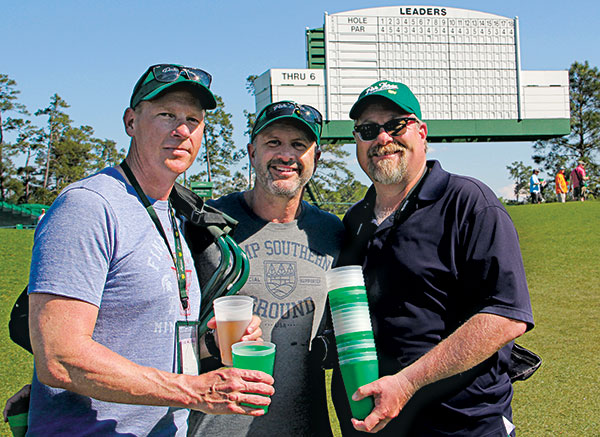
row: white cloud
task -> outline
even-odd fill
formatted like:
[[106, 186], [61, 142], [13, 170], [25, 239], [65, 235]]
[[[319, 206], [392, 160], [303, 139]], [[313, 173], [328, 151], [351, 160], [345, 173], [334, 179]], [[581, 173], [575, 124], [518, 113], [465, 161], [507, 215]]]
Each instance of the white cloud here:
[[502, 196], [504, 199], [511, 200], [515, 200], [514, 190], [515, 188], [515, 183], [502, 187], [497, 190], [497, 192], [501, 198]]

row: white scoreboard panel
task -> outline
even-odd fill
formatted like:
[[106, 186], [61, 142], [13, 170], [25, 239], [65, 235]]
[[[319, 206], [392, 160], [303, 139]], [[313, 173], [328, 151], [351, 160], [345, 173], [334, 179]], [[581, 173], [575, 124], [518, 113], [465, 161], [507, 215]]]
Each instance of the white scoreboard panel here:
[[377, 80], [387, 79], [406, 83], [417, 96], [422, 106], [423, 117], [428, 120], [521, 119], [520, 105], [518, 20], [487, 13], [456, 8], [425, 6], [399, 6], [357, 10], [325, 15], [325, 41], [327, 104], [327, 120], [347, 120], [350, 108], [362, 90]]

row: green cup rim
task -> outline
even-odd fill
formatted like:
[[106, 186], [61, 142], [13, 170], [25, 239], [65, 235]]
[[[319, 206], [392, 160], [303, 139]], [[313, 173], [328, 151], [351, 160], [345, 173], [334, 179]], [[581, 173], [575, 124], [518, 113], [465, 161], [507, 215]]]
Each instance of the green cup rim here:
[[367, 338], [374, 339], [374, 335], [372, 331], [360, 331], [356, 332], [348, 333], [345, 334], [335, 335], [336, 339], [336, 342], [343, 342], [348, 340], [346, 339], [358, 339]]
[[339, 360], [339, 364], [340, 366], [344, 365], [348, 365], [361, 363], [370, 362], [375, 362], [379, 363], [377, 358], [374, 359], [370, 358], [366, 359], [356, 358], [351, 358], [347, 360]]
[[342, 287], [332, 288], [327, 291], [327, 294], [331, 294], [331, 293], [335, 294], [344, 293], [366, 293], [368, 288], [363, 285], [346, 285]]
[[361, 357], [362, 358], [372, 358], [377, 359], [377, 354], [375, 350], [371, 351], [358, 351], [354, 353], [338, 353], [338, 360], [342, 361], [344, 360]]
[[[342, 342], [342, 346], [338, 345], [337, 347], [338, 353], [340, 352], [344, 352], [347, 350], [353, 350], [371, 349], [376, 350], [376, 346], [374, 342], [367, 342], [369, 343], [359, 344], [348, 344], [344, 345]], [[350, 348], [352, 349], [347, 349]]]
[[[235, 343], [231, 346], [232, 350], [232, 354], [235, 354], [239, 356], [266, 356], [276, 352], [276, 346], [274, 343], [263, 341], [243, 341]], [[263, 350], [257, 351], [251, 351], [254, 353], [248, 354], [240, 353], [244, 348], [252, 346], [263, 346], [267, 347]], [[235, 349], [239, 349], [242, 348], [239, 352]]]

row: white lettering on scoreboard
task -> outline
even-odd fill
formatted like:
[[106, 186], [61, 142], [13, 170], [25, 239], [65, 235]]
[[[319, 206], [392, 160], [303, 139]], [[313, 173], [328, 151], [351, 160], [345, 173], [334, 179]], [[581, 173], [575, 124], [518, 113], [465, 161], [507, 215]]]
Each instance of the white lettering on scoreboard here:
[[519, 73], [517, 20], [481, 12], [454, 8], [427, 6], [401, 6], [364, 9], [339, 13], [325, 16], [325, 43], [328, 120], [347, 119], [350, 108], [359, 93], [376, 80], [387, 79], [404, 82], [415, 92], [421, 103], [424, 119], [517, 119], [519, 115], [519, 100], [518, 85]]

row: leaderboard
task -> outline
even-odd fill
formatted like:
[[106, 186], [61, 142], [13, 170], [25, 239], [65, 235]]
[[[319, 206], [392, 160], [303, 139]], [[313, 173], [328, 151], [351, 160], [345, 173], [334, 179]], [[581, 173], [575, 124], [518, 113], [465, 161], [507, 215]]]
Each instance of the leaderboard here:
[[365, 87], [378, 80], [387, 79], [405, 83], [415, 92], [421, 103], [424, 118], [429, 120], [520, 119], [518, 20], [482, 12], [455, 8], [420, 6], [401, 6], [364, 9], [325, 15], [325, 42], [327, 101], [327, 118], [331, 120], [347, 120], [349, 111], [357, 96]]

